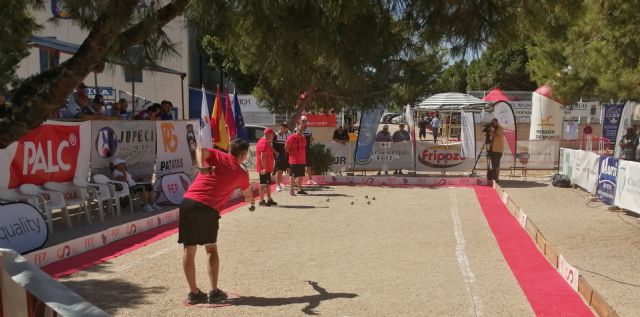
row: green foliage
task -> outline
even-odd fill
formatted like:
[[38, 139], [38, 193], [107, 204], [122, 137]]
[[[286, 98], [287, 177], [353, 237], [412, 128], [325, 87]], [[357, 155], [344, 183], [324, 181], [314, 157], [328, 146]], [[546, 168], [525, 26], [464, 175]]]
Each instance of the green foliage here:
[[327, 173], [331, 168], [333, 164], [334, 160], [333, 155], [330, 148], [326, 148], [324, 144], [315, 142], [311, 144], [309, 153], [308, 154], [310, 158], [311, 164], [311, 170], [314, 175], [322, 175]]
[[465, 60], [461, 60], [456, 62], [445, 69], [440, 75], [436, 84], [434, 93], [456, 92], [465, 93], [467, 92], [467, 70], [468, 66]]
[[538, 87], [530, 78], [527, 69], [528, 57], [527, 50], [525, 45], [514, 45], [504, 48], [497, 47], [486, 51], [481, 58], [471, 62], [467, 70], [468, 90], [490, 90], [495, 87], [499, 87], [504, 90], [526, 91], [533, 90]]

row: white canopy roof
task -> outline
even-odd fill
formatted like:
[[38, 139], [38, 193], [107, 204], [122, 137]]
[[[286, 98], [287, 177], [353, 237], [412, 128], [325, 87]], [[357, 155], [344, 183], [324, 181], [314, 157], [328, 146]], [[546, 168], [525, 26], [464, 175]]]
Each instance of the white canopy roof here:
[[416, 110], [441, 111], [466, 111], [471, 112], [475, 111], [490, 110], [492, 109], [487, 102], [467, 94], [457, 93], [440, 93], [429, 97], [419, 103], [415, 108]]

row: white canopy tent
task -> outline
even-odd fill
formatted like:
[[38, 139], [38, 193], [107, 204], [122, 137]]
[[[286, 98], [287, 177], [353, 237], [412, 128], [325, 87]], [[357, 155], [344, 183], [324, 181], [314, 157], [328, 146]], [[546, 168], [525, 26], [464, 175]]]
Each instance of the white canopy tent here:
[[467, 94], [457, 93], [439, 93], [441, 94], [436, 94], [429, 97], [420, 102], [415, 108], [415, 110], [430, 111], [439, 111], [446, 112], [459, 111], [472, 112], [489, 111], [493, 108], [487, 102]]

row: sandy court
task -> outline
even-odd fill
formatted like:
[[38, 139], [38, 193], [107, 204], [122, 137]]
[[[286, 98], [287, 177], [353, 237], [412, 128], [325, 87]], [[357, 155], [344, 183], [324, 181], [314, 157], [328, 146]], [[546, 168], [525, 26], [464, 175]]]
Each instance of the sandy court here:
[[[290, 316], [313, 314], [337, 316], [533, 316], [533, 312], [525, 296], [506, 263], [488, 226], [472, 188], [440, 188], [434, 189], [354, 187], [313, 187], [308, 197], [292, 197], [283, 192], [274, 195], [280, 206], [276, 208], [258, 208], [253, 214], [243, 207], [222, 217], [219, 238], [221, 262], [220, 287], [228, 292], [242, 295], [230, 307], [206, 308], [183, 307], [180, 303], [188, 291], [181, 267], [181, 251], [176, 235], [60, 280], [86, 299], [116, 316]], [[196, 261], [199, 286], [205, 291], [209, 290], [203, 249], [199, 249]]]

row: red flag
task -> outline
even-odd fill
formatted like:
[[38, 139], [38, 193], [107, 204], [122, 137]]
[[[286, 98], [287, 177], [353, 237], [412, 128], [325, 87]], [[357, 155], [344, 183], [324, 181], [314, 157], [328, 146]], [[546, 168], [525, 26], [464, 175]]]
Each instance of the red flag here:
[[222, 111], [222, 106], [220, 100], [220, 91], [218, 86], [216, 92], [216, 96], [212, 113], [211, 124], [212, 132], [214, 141], [214, 145], [223, 150], [227, 151], [229, 146], [229, 142], [228, 133], [223, 112]]
[[228, 135], [230, 140], [234, 140], [236, 137], [236, 132], [237, 134], [236, 128], [231, 101], [229, 94], [227, 89], [225, 87], [225, 93], [226, 97], [225, 102], [226, 105], [225, 110], [226, 116], [225, 114], [225, 119], [228, 131]]

